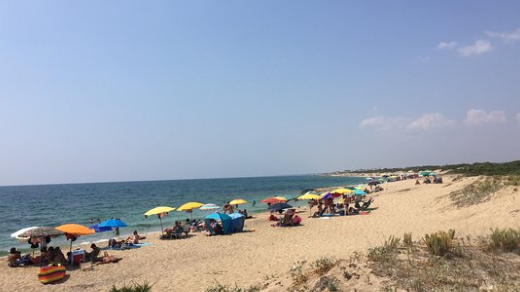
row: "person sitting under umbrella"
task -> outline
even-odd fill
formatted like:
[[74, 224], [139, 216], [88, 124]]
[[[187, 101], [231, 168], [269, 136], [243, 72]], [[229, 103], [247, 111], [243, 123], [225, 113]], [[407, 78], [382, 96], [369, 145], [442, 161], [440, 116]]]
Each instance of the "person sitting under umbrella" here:
[[53, 257], [51, 263], [53, 265], [65, 265], [67, 264], [67, 260], [65, 256], [61, 250], [60, 247], [56, 247], [55, 249], [54, 247]]
[[14, 247], [12, 247], [8, 255], [8, 266], [11, 267], [17, 267], [21, 265], [29, 265], [34, 263], [34, 259], [29, 255], [26, 255], [22, 256], [20, 251], [19, 251]]

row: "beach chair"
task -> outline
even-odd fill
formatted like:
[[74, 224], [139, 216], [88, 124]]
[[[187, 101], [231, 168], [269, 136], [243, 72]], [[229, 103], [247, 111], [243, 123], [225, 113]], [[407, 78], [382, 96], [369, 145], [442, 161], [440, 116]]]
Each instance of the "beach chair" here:
[[171, 234], [172, 239], [180, 239], [182, 236], [184, 230], [182, 226], [178, 226]]

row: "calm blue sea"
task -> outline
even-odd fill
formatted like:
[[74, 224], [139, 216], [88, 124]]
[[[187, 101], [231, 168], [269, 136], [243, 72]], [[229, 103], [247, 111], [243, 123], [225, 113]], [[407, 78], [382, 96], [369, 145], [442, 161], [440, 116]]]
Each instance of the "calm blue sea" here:
[[[121, 235], [131, 234], [134, 229], [144, 233], [160, 230], [160, 225], [156, 215], [146, 219], [142, 214], [152, 208], [162, 205], [176, 207], [190, 201], [197, 201], [203, 203], [214, 203], [221, 206], [226, 202], [235, 198], [241, 198], [249, 202], [245, 205], [241, 205], [240, 209], [246, 208], [250, 213], [265, 212], [267, 205], [258, 203], [262, 198], [279, 195], [288, 198], [295, 198], [305, 189], [356, 184], [365, 182], [364, 178], [343, 178], [309, 175], [305, 176], [291, 176], [221, 179], [185, 180], [109, 183], [0, 187], [0, 256], [6, 255], [9, 248], [14, 246], [25, 250], [29, 249], [29, 244], [21, 244], [10, 238], [10, 234], [24, 227], [37, 226], [56, 226], [67, 223], [75, 223], [89, 226], [90, 219], [99, 219], [120, 218], [130, 226], [121, 229]], [[98, 241], [113, 236], [112, 231], [78, 238], [77, 243]], [[176, 220], [190, 218], [187, 213], [173, 211], [163, 222], [169, 226]], [[193, 218], [201, 218], [210, 213], [197, 210], [193, 212]], [[64, 237], [57, 237], [50, 245], [67, 244]], [[290, 205], [301, 205], [306, 203], [290, 201]], [[256, 207], [251, 203], [256, 200]]]

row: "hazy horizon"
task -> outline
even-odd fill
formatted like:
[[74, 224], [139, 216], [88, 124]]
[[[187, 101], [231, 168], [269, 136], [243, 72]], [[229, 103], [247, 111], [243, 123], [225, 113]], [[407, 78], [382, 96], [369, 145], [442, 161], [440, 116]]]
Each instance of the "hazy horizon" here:
[[0, 3], [0, 185], [22, 185], [247, 177], [331, 172], [336, 170], [415, 165], [470, 163], [480, 161], [502, 162], [518, 159], [520, 135], [520, 2], [508, 0], [497, 3], [481, 0], [467, 2], [411, 1], [278, 1], [156, 1], [152, 3], [137, 1], [7, 1]]

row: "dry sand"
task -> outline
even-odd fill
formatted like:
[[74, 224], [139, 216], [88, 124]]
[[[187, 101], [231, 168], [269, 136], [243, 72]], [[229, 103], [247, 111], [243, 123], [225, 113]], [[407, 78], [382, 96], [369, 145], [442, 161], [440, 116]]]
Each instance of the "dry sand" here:
[[[275, 228], [266, 220], [267, 214], [259, 214], [256, 219], [246, 220], [246, 232], [225, 236], [208, 237], [201, 234], [195, 234], [185, 239], [164, 241], [156, 239], [159, 235], [153, 234], [148, 237], [152, 245], [133, 250], [109, 252], [124, 259], [118, 263], [93, 266], [84, 263], [80, 269], [69, 271], [67, 280], [59, 284], [43, 285], [37, 279], [37, 267], [9, 268], [5, 265], [0, 266], [0, 285], [2, 291], [108, 291], [114, 284], [118, 287], [132, 282], [153, 284], [153, 291], [203, 291], [217, 282], [228, 285], [248, 286], [261, 283], [266, 278], [279, 275], [286, 275], [295, 261], [312, 261], [322, 257], [348, 258], [354, 251], [365, 253], [368, 248], [381, 244], [384, 239], [391, 235], [402, 237], [405, 232], [411, 232], [415, 240], [427, 233], [454, 228], [458, 235], [469, 235], [473, 237], [489, 233], [490, 228], [519, 227], [520, 192], [516, 192], [511, 188], [498, 192], [490, 201], [478, 205], [457, 209], [448, 198], [448, 194], [469, 184], [479, 178], [465, 178], [452, 183], [452, 177], [444, 176], [444, 184], [414, 185], [415, 179], [384, 184], [385, 191], [375, 194], [373, 207], [379, 207], [369, 215], [365, 215], [317, 219], [305, 218], [308, 213], [304, 213], [302, 226], [289, 228]], [[360, 291], [372, 291], [377, 290], [373, 285], [355, 287]], [[282, 282], [278, 288], [269, 290], [286, 291], [287, 287]]]

